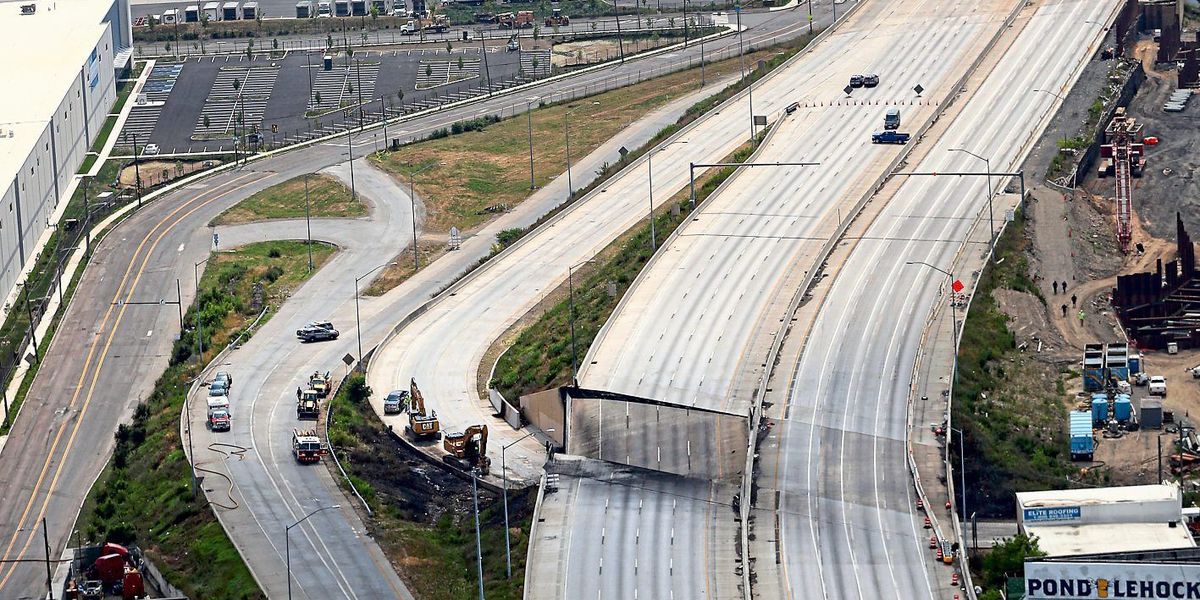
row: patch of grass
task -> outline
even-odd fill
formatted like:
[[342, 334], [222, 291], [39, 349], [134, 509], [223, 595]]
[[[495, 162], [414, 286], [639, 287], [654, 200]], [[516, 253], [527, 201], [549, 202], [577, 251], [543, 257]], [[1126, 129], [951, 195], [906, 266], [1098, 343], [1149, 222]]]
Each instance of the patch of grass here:
[[[1067, 477], [1075, 472], [1070, 462], [1066, 433], [1067, 399], [1063, 394], [1062, 378], [1071, 376], [1016, 349], [1015, 336], [1007, 329], [1007, 318], [994, 300], [993, 291], [1001, 289], [1018, 290], [1042, 296], [1029, 276], [1027, 219], [1020, 211], [996, 244], [996, 260], [985, 267], [961, 332], [957, 381], [954, 386], [953, 421], [965, 434], [964, 443], [968, 506], [982, 517], [1011, 517], [1015, 492], [1036, 489], [1061, 489], [1067, 486]], [[951, 443], [951, 452], [957, 461], [958, 443]]]
[[[506, 397], [514, 400], [522, 395], [570, 383], [573, 368], [569, 334], [571, 317], [569, 298], [564, 297], [544, 311], [540, 317], [520, 333], [506, 353], [498, 360], [491, 384]], [[574, 283], [574, 315], [577, 357], [581, 360], [600, 328], [612, 313], [620, 299], [653, 254], [650, 242], [650, 226], [640, 226], [613, 242], [600, 253], [590, 267], [584, 266], [576, 272]], [[660, 243], [690, 217], [691, 206], [688, 189], [678, 193], [659, 210], [655, 218], [655, 230]], [[697, 181], [697, 204], [701, 203], [724, 181], [734, 173], [734, 168], [727, 167], [707, 174]], [[722, 162], [743, 162], [752, 154], [755, 146], [746, 144]], [[617, 294], [609, 295], [609, 284], [615, 285]], [[566, 297], [565, 291], [560, 289], [554, 293]]]
[[[349, 376], [331, 403], [332, 421], [328, 436], [351, 480], [373, 510], [373, 516], [363, 515], [364, 521], [415, 597], [430, 600], [469, 600], [477, 597], [477, 570], [471, 484], [410, 456], [407, 449], [391, 437], [367, 401], [371, 392], [360, 373]], [[537, 488], [509, 492], [513, 579], [506, 579], [503, 512], [500, 498], [481, 488], [479, 500], [485, 593], [488, 599], [516, 600], [522, 597], [525, 560]], [[335, 468], [333, 475], [342, 486], [347, 484]]]
[[[305, 217], [305, 176], [300, 176], [269, 187], [256, 193], [228, 209], [213, 220], [209, 225], [227, 225], [274, 219], [301, 218]], [[361, 200], [352, 198], [350, 189], [332, 176], [321, 174], [308, 176], [308, 196], [311, 217], [357, 217], [367, 214], [367, 207]]]
[[[139, 545], [172, 583], [192, 597], [242, 599], [265, 598], [207, 503], [202, 492], [192, 495], [190, 472], [180, 439], [178, 421], [187, 392], [204, 361], [193, 360], [194, 329], [186, 330], [173, 347], [170, 363], [148, 398], [136, 407], [131, 423], [118, 426], [113, 456], [86, 499], [78, 521], [82, 535], [87, 540]], [[253, 308], [255, 286], [261, 284], [264, 298], [283, 297], [308, 276], [306, 247], [300, 242], [269, 242], [249, 245], [235, 252], [215, 254], [201, 281], [197, 302], [184, 318], [187, 324], [201, 321], [206, 357], [211, 357], [258, 313]], [[333, 248], [325, 246], [313, 256], [323, 261], [332, 254]]]
[[[370, 158], [379, 166], [407, 182], [414, 172], [417, 193], [427, 208], [426, 233], [445, 233], [454, 225], [464, 231], [479, 227], [500, 213], [518, 204], [531, 194], [527, 116], [521, 115], [489, 125], [484, 129], [453, 136], [448, 128], [444, 136], [406, 146], [395, 152], [377, 153]], [[695, 89], [698, 68], [676, 73], [568, 103], [535, 109], [531, 116], [534, 145], [533, 181], [539, 187], [566, 170], [566, 138], [564, 126], [569, 127], [572, 156], [576, 158], [587, 155], [638, 118]], [[789, 51], [763, 50], [747, 56], [746, 64], [754, 64], [761, 58], [774, 67], [807, 43], [807, 38], [795, 42]], [[706, 101], [689, 109], [686, 124], [720, 103]], [[738, 59], [730, 59], [706, 67], [712, 72], [737, 69]], [[725, 89], [718, 95], [723, 99], [744, 87], [745, 83]], [[760, 78], [766, 71], [758, 71], [752, 78]]]

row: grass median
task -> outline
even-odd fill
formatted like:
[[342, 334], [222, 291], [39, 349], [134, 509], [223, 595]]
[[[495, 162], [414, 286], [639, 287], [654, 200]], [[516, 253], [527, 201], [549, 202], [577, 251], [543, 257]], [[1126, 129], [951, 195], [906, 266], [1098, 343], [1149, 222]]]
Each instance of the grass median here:
[[[371, 391], [361, 374], [354, 373], [347, 379], [330, 405], [333, 412], [328, 438], [354, 485], [373, 511], [373, 515], [361, 514], [370, 531], [415, 597], [425, 600], [466, 600], [479, 597], [471, 484], [410, 455], [412, 451], [391, 436], [370, 405], [370, 395], [388, 391]], [[519, 600], [522, 596], [528, 540], [537, 489], [510, 490], [509, 508], [513, 579], [506, 579], [503, 512], [500, 498], [480, 487], [480, 513], [485, 595], [490, 600]], [[346, 481], [335, 467], [331, 475], [345, 487]]]
[[[179, 434], [179, 420], [186, 395], [202, 364], [193, 354], [196, 331], [190, 326], [200, 319], [206, 356], [210, 358], [264, 311], [266, 315], [309, 276], [305, 243], [284, 241], [252, 244], [228, 252], [214, 253], [201, 281], [199, 298], [184, 318], [189, 327], [173, 347], [169, 365], [148, 398], [136, 407], [131, 423], [119, 425], [112, 457], [85, 501], [77, 524], [84, 541], [94, 542], [109, 541], [140, 546], [173, 585], [195, 598], [244, 599], [265, 597], [201, 493], [192, 495], [188, 463]], [[314, 261], [321, 265], [335, 252], [333, 247], [322, 244], [314, 248]], [[271, 306], [257, 304], [256, 297]]]
[[368, 212], [367, 206], [360, 200], [352, 197], [351, 190], [335, 177], [322, 174], [309, 175], [307, 195], [305, 189], [305, 176], [296, 177], [262, 190], [236, 204], [215, 218], [209, 225], [230, 225], [274, 219], [304, 218], [306, 214], [306, 194], [309, 214], [312, 218], [324, 217], [339, 217], [352, 218], [364, 215]]

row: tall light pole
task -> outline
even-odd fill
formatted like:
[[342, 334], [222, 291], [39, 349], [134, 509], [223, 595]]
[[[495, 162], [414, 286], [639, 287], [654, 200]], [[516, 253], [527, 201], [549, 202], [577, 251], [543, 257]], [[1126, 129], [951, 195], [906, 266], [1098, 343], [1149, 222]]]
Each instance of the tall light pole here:
[[653, 155], [664, 150], [674, 144], [684, 144], [689, 143], [685, 140], [676, 140], [651, 151], [647, 154], [649, 198], [649, 210], [648, 217], [650, 224], [652, 251], [657, 249], [656, 238], [656, 230], [654, 220], [653, 181], [653, 174], [652, 161]]
[[361, 342], [361, 325], [359, 307], [359, 285], [360, 281], [383, 267], [389, 266], [393, 266], [397, 263], [394, 261], [382, 264], [371, 269], [362, 275], [355, 278], [355, 291], [354, 295], [355, 305], [356, 329], [357, 340], [358, 360], [361, 361], [363, 356]]
[[565, 111], [563, 120], [566, 150], [567, 175], [568, 179], [568, 186], [569, 190], [568, 197], [569, 199], [573, 194], [573, 187], [571, 170], [571, 160], [569, 138], [569, 124], [568, 119], [573, 111]]
[[539, 97], [532, 97], [527, 99], [527, 128], [529, 151], [530, 175], [530, 190], [536, 189], [534, 174], [534, 161], [532, 137], [532, 123], [531, 119], [532, 107], [532, 102], [537, 101]]
[[482, 553], [478, 501], [477, 476], [477, 468], [471, 468], [473, 496], [476, 546], [477, 552], [477, 562], [478, 588], [479, 600], [485, 600], [483, 578]]
[[339, 504], [329, 506], [321, 507], [312, 511], [294, 523], [285, 527], [285, 551], [287, 570], [287, 578], [288, 600], [292, 598], [290, 563], [290, 529], [299, 525], [314, 515], [322, 511], [341, 508]]
[[[743, 43], [743, 32], [740, 18], [741, 8], [740, 4], [734, 7], [737, 19], [739, 56], [742, 79], [745, 79], [747, 75], [745, 65]], [[753, 82], [749, 81], [747, 86], [748, 94], [749, 111], [751, 118], [751, 135], [750, 140], [753, 141], [755, 134], [755, 130], [753, 104]]]
[[948, 151], [965, 153], [977, 159], [985, 162], [985, 166], [987, 177], [987, 200], [989, 224], [989, 253], [994, 252], [994, 237], [995, 233], [993, 213], [993, 193], [991, 181], [990, 159], [972, 152], [963, 148], [952, 148]]
[[[507, 578], [511, 579], [512, 573], [510, 535], [509, 532], [509, 516], [507, 502], [507, 484], [508, 478], [506, 470], [505, 455], [507, 448], [535, 434], [534, 430], [506, 445], [502, 446], [502, 466], [503, 504], [505, 528], [506, 560], [507, 574]], [[546, 433], [552, 433], [556, 431], [553, 427], [545, 430]]]
[[194, 322], [196, 327], [195, 338], [197, 350], [198, 362], [203, 365], [202, 323], [200, 319], [200, 307], [201, 291], [199, 287], [198, 274], [198, 267], [208, 262], [209, 258], [206, 258], [198, 262], [194, 263], [194, 285], [196, 297], [196, 313], [194, 318]]
[[415, 206], [415, 175], [430, 169], [436, 166], [441, 166], [445, 163], [434, 163], [415, 170], [410, 170], [409, 174], [410, 178], [410, 208], [412, 215], [413, 250], [414, 270], [414, 276], [419, 268], [419, 256], [417, 232], [417, 226]]
[[351, 135], [352, 126], [348, 124], [346, 131], [347, 146], [349, 159], [348, 161], [352, 195], [352, 201], [357, 201], [353, 164], [353, 151]]
[[959, 338], [956, 309], [956, 301], [954, 297], [955, 291], [953, 290], [954, 278], [950, 272], [931, 264], [921, 261], [906, 261], [905, 265], [919, 265], [927, 267], [937, 271], [947, 276], [950, 288], [950, 304], [952, 311], [952, 337], [954, 349], [953, 358], [953, 377], [957, 380], [958, 367], [957, 356]]
[[568, 270], [569, 296], [569, 324], [571, 345], [572, 367], [572, 385], [577, 385], [577, 358], [576, 347], [575, 324], [574, 317], [575, 313], [573, 305], [573, 271], [582, 265], [592, 263], [596, 259], [590, 259], [571, 266]]
[[312, 255], [311, 214], [309, 191], [309, 173], [305, 173], [303, 177], [304, 179], [305, 201], [306, 234], [307, 238], [306, 240], [308, 252], [308, 270], [311, 272], [314, 268], [314, 264]]
[[962, 429], [957, 429], [952, 426], [948, 428], [959, 435], [960, 464], [960, 476], [962, 523], [962, 530], [965, 539], [967, 526], [967, 503], [966, 498], [965, 475], [964, 435]]

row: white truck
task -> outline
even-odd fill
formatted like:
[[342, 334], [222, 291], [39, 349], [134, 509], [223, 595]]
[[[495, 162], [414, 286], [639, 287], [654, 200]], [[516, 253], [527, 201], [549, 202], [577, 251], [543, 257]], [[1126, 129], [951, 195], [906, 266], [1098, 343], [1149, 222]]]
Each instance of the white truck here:
[[1164, 376], [1156, 375], [1149, 378], [1148, 386], [1150, 395], [1156, 395], [1165, 397], [1167, 394], [1166, 380]]

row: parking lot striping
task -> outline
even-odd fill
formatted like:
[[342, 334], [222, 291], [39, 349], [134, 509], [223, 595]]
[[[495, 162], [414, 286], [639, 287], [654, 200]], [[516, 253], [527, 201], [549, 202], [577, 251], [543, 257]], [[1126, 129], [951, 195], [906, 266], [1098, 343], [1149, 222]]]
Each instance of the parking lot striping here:
[[[230, 180], [226, 185], [232, 185], [253, 176], [250, 181], [214, 195], [206, 200], [203, 194], [181, 204], [160, 220], [144, 237], [137, 247], [134, 259], [130, 261], [97, 331], [103, 331], [124, 292], [125, 301], [132, 297], [155, 247], [176, 225], [196, 211], [263, 178], [256, 173], [249, 173]], [[76, 419], [63, 454], [69, 454], [91, 401], [104, 363], [126, 309], [127, 305], [121, 304], [116, 320], [111, 328], [102, 352], [96, 357], [97, 343], [90, 346], [74, 392], [67, 408], [73, 407], [84, 386], [84, 381], [94, 356], [98, 362], [92, 372], [92, 382]], [[10, 559], [13, 547], [22, 532], [27, 533], [26, 541], [16, 555], [23, 556], [36, 535], [36, 528], [22, 526], [34, 504], [38, 492], [55, 458], [55, 452], [70, 421], [63, 421], [59, 427], [23, 512], [0, 560]], [[163, 229], [143, 258], [141, 267], [128, 290], [124, 289], [138, 256], [145, 245], [162, 226], [198, 200], [204, 200]], [[56, 472], [48, 487], [39, 512], [34, 522], [40, 521], [45, 514], [67, 460], [58, 460]], [[13, 566], [0, 580], [0, 590], [16, 571], [16, 563], [9, 563]]]

